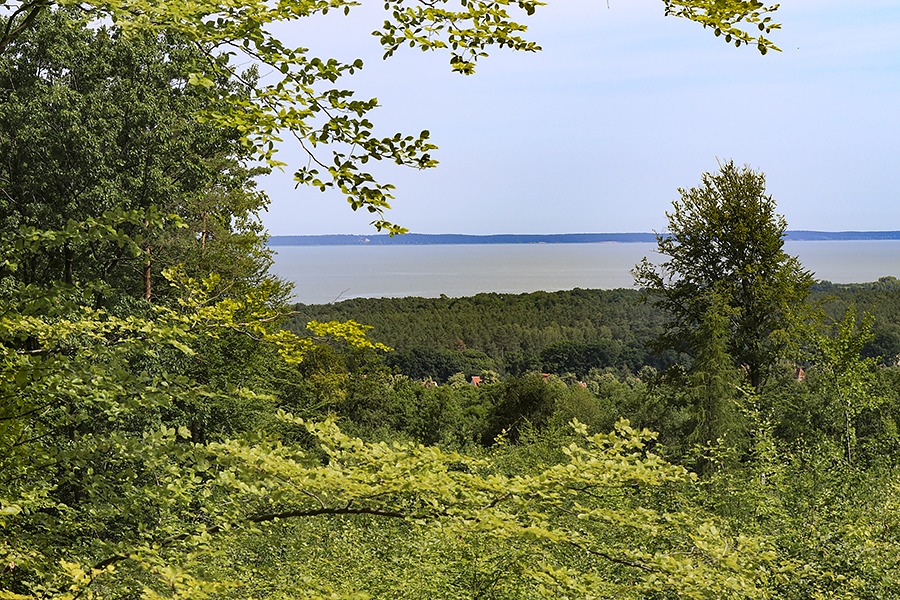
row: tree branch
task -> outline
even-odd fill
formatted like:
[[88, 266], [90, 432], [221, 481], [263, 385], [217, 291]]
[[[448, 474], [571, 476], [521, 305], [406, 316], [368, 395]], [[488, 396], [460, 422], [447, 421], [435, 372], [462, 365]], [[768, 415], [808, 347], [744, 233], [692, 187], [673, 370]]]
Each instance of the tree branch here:
[[[29, 28], [37, 17], [50, 3], [46, 0], [39, 0], [30, 4], [24, 4], [11, 15], [7, 20], [5, 30], [2, 37], [0, 37], [0, 55], [2, 55], [11, 43], [15, 41], [22, 32]], [[28, 13], [25, 17], [19, 24], [14, 26], [15, 20], [24, 12]]]
[[[310, 509], [300, 509], [254, 515], [243, 519], [243, 523], [263, 523], [283, 519], [331, 515], [368, 515], [388, 518], [405, 519], [410, 516], [397, 511], [391, 511], [365, 507], [353, 508], [349, 506], [342, 508], [331, 508], [322, 506], [322, 508]], [[102, 570], [109, 566], [130, 559], [129, 555], [120, 553], [111, 556], [97, 563], [92, 567], [92, 571]], [[186, 532], [166, 538], [159, 543], [160, 548], [188, 539], [194, 534]], [[205, 530], [209, 534], [218, 534], [224, 529], [220, 524]]]

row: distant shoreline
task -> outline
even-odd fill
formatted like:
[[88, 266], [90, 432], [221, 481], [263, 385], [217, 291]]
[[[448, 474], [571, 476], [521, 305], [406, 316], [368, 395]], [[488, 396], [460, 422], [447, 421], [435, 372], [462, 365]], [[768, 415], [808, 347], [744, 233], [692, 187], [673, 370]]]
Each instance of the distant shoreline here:
[[[357, 245], [361, 246], [412, 245], [534, 244], [625, 243], [652, 243], [656, 241], [656, 233], [638, 232], [640, 233], [588, 233], [566, 234], [502, 234], [482, 235], [460, 234], [419, 234], [413, 233], [392, 237], [385, 234], [363, 235], [344, 234], [320, 235], [273, 236], [268, 239], [268, 245], [272, 247], [283, 246], [316, 246]], [[798, 230], [786, 232], [785, 239], [791, 241], [855, 241], [900, 240], [900, 231], [852, 231], [834, 232]]]

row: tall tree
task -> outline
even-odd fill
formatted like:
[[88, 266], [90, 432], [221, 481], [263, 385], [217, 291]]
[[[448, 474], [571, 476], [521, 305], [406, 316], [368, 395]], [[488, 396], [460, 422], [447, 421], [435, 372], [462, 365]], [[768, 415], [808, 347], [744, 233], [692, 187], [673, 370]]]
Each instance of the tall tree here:
[[764, 384], [791, 341], [790, 330], [805, 311], [805, 301], [813, 281], [811, 273], [803, 269], [798, 260], [784, 252], [782, 243], [787, 221], [775, 212], [775, 201], [766, 193], [764, 175], [747, 167], [738, 167], [730, 160], [716, 173], [704, 173], [700, 187], [679, 190], [681, 198], [673, 202], [673, 212], [666, 213], [669, 223], [667, 232], [657, 236], [658, 253], [668, 258], [656, 267], [646, 257], [633, 271], [636, 283], [669, 312], [670, 321], [662, 340], [663, 346], [683, 350], [695, 357], [704, 345], [702, 322], [710, 307], [714, 293], [721, 295], [729, 320], [727, 331], [727, 351], [744, 371], [748, 382], [757, 390]]
[[[237, 131], [202, 122], [199, 112], [216, 105], [215, 96], [186, 82], [184, 73], [199, 51], [179, 37], [148, 34], [125, 35], [107, 27], [91, 28], [66, 9], [38, 15], [34, 27], [20, 35], [0, 58], [0, 241], [6, 255], [18, 257], [19, 269], [0, 269], [0, 277], [13, 277], [24, 285], [72, 285], [75, 280], [101, 282], [127, 295], [149, 298], [163, 290], [161, 270], [180, 263], [195, 277], [215, 270], [231, 281], [258, 282], [267, 263], [256, 215], [268, 200], [254, 188], [254, 170], [245, 166], [249, 154]], [[109, 228], [106, 241], [85, 235], [85, 230]]]
[[[689, 441], [704, 445], [717, 444], [733, 447], [741, 441], [743, 425], [738, 403], [737, 376], [727, 349], [728, 316], [723, 297], [713, 291], [707, 311], [698, 324], [698, 346], [689, 377], [690, 386], [688, 390], [694, 414], [694, 428], [688, 437]], [[703, 458], [699, 466], [706, 471], [711, 465]]]
[[860, 415], [866, 411], [875, 409], [886, 400], [876, 392], [876, 361], [873, 357], [863, 358], [863, 349], [874, 337], [872, 333], [873, 318], [871, 314], [865, 314], [858, 320], [856, 305], [850, 304], [841, 320], [830, 327], [811, 328], [814, 366], [810, 369], [816, 377], [817, 391], [828, 401], [832, 420], [842, 432], [845, 460], [852, 465], [854, 459], [854, 449], [856, 445], [856, 423]]

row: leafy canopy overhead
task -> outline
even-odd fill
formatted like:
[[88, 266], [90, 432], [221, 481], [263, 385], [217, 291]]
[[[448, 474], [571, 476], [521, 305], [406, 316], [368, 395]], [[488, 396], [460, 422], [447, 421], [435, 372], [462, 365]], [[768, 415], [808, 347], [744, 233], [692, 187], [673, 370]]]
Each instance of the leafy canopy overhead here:
[[[360, 99], [336, 82], [364, 67], [361, 59], [350, 62], [315, 57], [307, 47], [290, 47], [271, 31], [274, 26], [339, 10], [347, 13], [360, 3], [353, 0], [232, 0], [224, 3], [219, 0], [136, 0], [75, 2], [71, 0], [0, 0], [4, 10], [0, 25], [0, 55], [10, 52], [17, 37], [34, 26], [41, 13], [64, 7], [80, 12], [86, 21], [112, 23], [123, 31], [176, 34], [204, 52], [183, 74], [187, 83], [209, 89], [224, 75], [240, 84], [243, 89], [217, 89], [223, 100], [206, 116], [211, 123], [237, 129], [258, 157], [271, 166], [287, 166], [275, 158], [276, 147], [286, 135], [294, 138], [309, 159], [294, 172], [297, 184], [341, 191], [355, 211], [362, 207], [375, 215], [374, 227], [396, 233], [404, 230], [384, 219], [394, 186], [377, 180], [365, 165], [370, 161], [385, 161], [421, 169], [436, 166], [428, 131], [381, 136], [367, 116], [377, 105], [377, 99]], [[451, 69], [462, 74], [473, 74], [477, 63], [493, 47], [532, 52], [541, 48], [525, 36], [527, 27], [519, 21], [545, 3], [538, 0], [384, 0], [385, 21], [373, 34], [383, 46], [385, 59], [403, 46], [448, 52]], [[737, 45], [755, 45], [763, 53], [777, 47], [765, 36], [780, 26], [770, 19], [779, 6], [755, 1], [719, 0], [664, 0], [665, 14], [696, 21]], [[264, 83], [240, 73], [249, 60], [271, 72]]]

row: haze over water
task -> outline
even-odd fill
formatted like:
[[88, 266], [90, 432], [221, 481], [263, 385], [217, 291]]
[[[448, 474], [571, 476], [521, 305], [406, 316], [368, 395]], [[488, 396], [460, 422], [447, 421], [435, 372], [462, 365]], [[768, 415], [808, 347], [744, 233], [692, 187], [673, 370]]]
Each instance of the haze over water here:
[[[483, 292], [518, 293], [579, 288], [592, 289], [632, 288], [634, 283], [630, 271], [644, 256], [656, 263], [661, 262], [654, 243], [602, 243], [598, 244], [499, 244], [392, 246], [279, 246], [272, 271], [283, 278], [295, 283], [295, 300], [307, 304], [327, 303], [357, 297], [436, 297], [442, 294], [453, 297], [468, 296]], [[818, 279], [841, 283], [869, 282], [885, 276], [900, 277], [900, 240], [873, 241], [787, 241], [784, 251], [796, 256]]]

